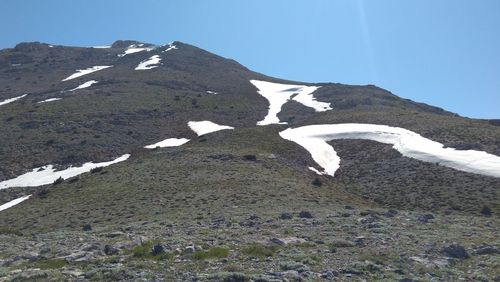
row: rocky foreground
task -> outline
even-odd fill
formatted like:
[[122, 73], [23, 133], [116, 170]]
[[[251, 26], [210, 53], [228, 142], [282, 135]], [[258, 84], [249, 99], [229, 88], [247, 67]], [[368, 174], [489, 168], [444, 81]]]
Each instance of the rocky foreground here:
[[295, 281], [343, 280], [366, 281], [378, 280], [393, 281], [499, 281], [500, 245], [498, 239], [498, 218], [486, 214], [482, 217], [423, 213], [392, 210], [369, 210], [346, 206], [342, 209], [326, 213], [316, 213], [307, 210], [264, 215], [256, 214], [241, 217], [201, 216], [193, 222], [178, 222], [160, 221], [136, 223], [116, 229], [95, 229], [90, 225], [83, 226], [81, 231], [56, 231], [43, 234], [23, 234], [9, 230], [1, 230], [0, 240], [1, 258], [0, 276], [6, 281], [116, 280], [145, 281]]

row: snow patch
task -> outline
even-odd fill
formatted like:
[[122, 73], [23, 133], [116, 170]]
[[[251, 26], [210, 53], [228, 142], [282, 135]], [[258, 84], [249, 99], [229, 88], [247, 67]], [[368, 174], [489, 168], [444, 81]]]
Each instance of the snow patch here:
[[93, 85], [94, 84], [98, 83], [99, 82], [95, 80], [92, 80], [88, 81], [84, 83], [73, 89], [67, 91], [74, 91], [80, 89], [87, 88]]
[[169, 47], [163, 51], [161, 52], [166, 52], [176, 49], [178, 49], [177, 46], [173, 45], [173, 43], [169, 43], [169, 45], [168, 43]]
[[171, 147], [180, 146], [190, 141], [190, 139], [184, 138], [169, 138], [162, 141], [158, 142], [157, 143], [145, 146], [144, 148], [149, 149], [154, 149], [158, 147]]
[[458, 150], [451, 148], [444, 148], [443, 144], [427, 139], [416, 133], [402, 128], [386, 126], [387, 125], [365, 124], [348, 123], [346, 124], [332, 124], [312, 125], [295, 128], [289, 128], [279, 133], [282, 138], [295, 142], [306, 149], [311, 155], [315, 162], [325, 170], [322, 173], [333, 176], [340, 165], [340, 159], [334, 149], [326, 142], [338, 139], [363, 139], [375, 141], [386, 144], [392, 144], [394, 149], [398, 151], [404, 156], [431, 163], [437, 163], [441, 165], [462, 171], [496, 177], [500, 177], [500, 157], [482, 151], [470, 150]]
[[102, 45], [100, 46], [93, 46], [90, 48], [103, 49], [107, 49], [113, 47], [110, 45]]
[[13, 200], [1, 205], [0, 206], [0, 211], [2, 211], [12, 207], [30, 198], [33, 195], [27, 195], [29, 196], [24, 196]]
[[23, 94], [23, 95], [16, 97], [7, 99], [0, 102], [0, 106], [3, 105], [8, 104], [25, 97], [26, 95], [27, 97], [27, 94]]
[[154, 55], [148, 59], [141, 62], [135, 69], [136, 70], [146, 70], [155, 68], [159, 66], [161, 59], [162, 58], [158, 55]]
[[312, 93], [317, 90], [320, 86], [293, 85], [289, 84], [282, 84], [256, 80], [249, 80], [253, 85], [258, 88], [258, 93], [267, 99], [270, 103], [268, 114], [263, 120], [258, 122], [257, 125], [282, 124], [286, 124], [286, 122], [281, 122], [277, 116], [280, 112], [283, 105], [291, 99], [298, 102], [307, 107], [313, 108], [317, 112], [327, 111], [332, 109], [329, 103], [316, 101]]
[[230, 129], [234, 129], [234, 127], [223, 125], [219, 125], [210, 121], [190, 121], [189, 123], [188, 121], [188, 126], [199, 136], [218, 131], [223, 130]]
[[52, 183], [60, 177], [64, 179], [70, 178], [90, 171], [92, 169], [98, 167], [104, 167], [127, 160], [130, 156], [130, 154], [126, 154], [116, 159], [111, 161], [98, 163], [88, 162], [79, 167], [70, 167], [64, 170], [59, 171], [55, 171], [53, 165], [48, 165], [34, 169], [30, 172], [24, 174], [12, 179], [0, 182], [0, 190], [11, 187], [32, 187], [44, 185]]
[[144, 51], [150, 51], [154, 49], [154, 47], [144, 47], [143, 48], [144, 44], [133, 44], [129, 46], [126, 49], [123, 54], [119, 54], [118, 57], [121, 57], [126, 56], [126, 55]]
[[207, 89], [206, 93], [209, 94], [216, 95], [219, 93], [212, 91], [208, 91]]
[[36, 102], [39, 103], [43, 103], [57, 101], [63, 99], [61, 98], [50, 98], [42, 101]]
[[98, 71], [108, 68], [113, 67], [111, 66], [95, 66], [82, 70], [76, 70], [76, 73], [75, 73], [64, 79], [61, 81], [66, 81], [92, 73]]

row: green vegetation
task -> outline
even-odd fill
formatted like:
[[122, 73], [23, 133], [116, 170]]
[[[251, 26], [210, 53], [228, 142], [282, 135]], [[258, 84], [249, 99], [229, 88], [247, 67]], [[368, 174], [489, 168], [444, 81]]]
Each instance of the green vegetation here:
[[280, 249], [280, 247], [273, 245], [266, 245], [255, 243], [250, 245], [249, 245], [242, 249], [242, 253], [249, 256], [262, 257], [271, 257], [275, 255]]
[[213, 247], [207, 250], [200, 250], [193, 253], [193, 258], [197, 260], [212, 259], [219, 259], [223, 258], [228, 257], [229, 253], [229, 249], [221, 247]]
[[37, 267], [43, 270], [48, 269], [58, 269], [63, 267], [67, 265], [69, 263], [64, 259], [40, 259], [42, 260], [38, 260], [34, 263], [36, 267]]

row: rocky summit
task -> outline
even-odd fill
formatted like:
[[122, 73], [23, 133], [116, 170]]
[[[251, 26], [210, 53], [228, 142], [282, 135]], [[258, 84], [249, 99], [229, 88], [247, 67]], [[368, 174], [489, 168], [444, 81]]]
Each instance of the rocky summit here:
[[499, 280], [500, 130], [498, 120], [469, 119], [436, 107], [401, 98], [377, 86], [300, 82], [270, 77], [248, 69], [237, 62], [181, 42], [158, 45], [124, 39], [108, 46], [70, 47], [31, 42], [0, 51], [0, 281], [222, 281], [495, 281]]

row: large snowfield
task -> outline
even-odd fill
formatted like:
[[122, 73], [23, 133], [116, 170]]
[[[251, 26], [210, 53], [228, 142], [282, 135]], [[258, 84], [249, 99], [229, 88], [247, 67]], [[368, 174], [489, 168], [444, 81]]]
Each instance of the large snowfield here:
[[38, 168], [33, 169], [32, 171], [19, 176], [13, 179], [7, 180], [0, 182], [0, 189], [3, 189], [13, 187], [32, 187], [44, 185], [52, 183], [60, 177], [64, 179], [70, 178], [90, 171], [91, 169], [99, 167], [104, 167], [127, 160], [131, 155], [126, 154], [112, 161], [98, 163], [88, 162], [78, 167], [70, 167], [64, 170], [56, 171], [53, 165], [48, 165]]
[[290, 100], [298, 102], [307, 107], [313, 108], [317, 112], [327, 111], [332, 109], [329, 103], [316, 101], [312, 93], [317, 90], [320, 86], [293, 85], [289, 84], [282, 84], [256, 80], [249, 80], [258, 89], [258, 93], [267, 99], [270, 105], [268, 113], [265, 118], [256, 125], [282, 124], [286, 124], [286, 122], [281, 122], [277, 116], [281, 111], [283, 105]]
[[458, 150], [451, 148], [444, 148], [443, 144], [427, 139], [416, 133], [402, 128], [386, 126], [387, 125], [366, 124], [349, 123], [345, 124], [332, 124], [312, 125], [295, 128], [289, 128], [279, 133], [282, 138], [292, 141], [303, 147], [309, 152], [316, 163], [322, 167], [325, 171], [319, 173], [334, 176], [340, 165], [340, 159], [333, 147], [326, 142], [338, 139], [363, 139], [376, 141], [381, 143], [390, 144], [404, 156], [427, 162], [435, 163], [462, 171], [496, 177], [500, 177], [500, 157], [482, 151], [470, 150]]

